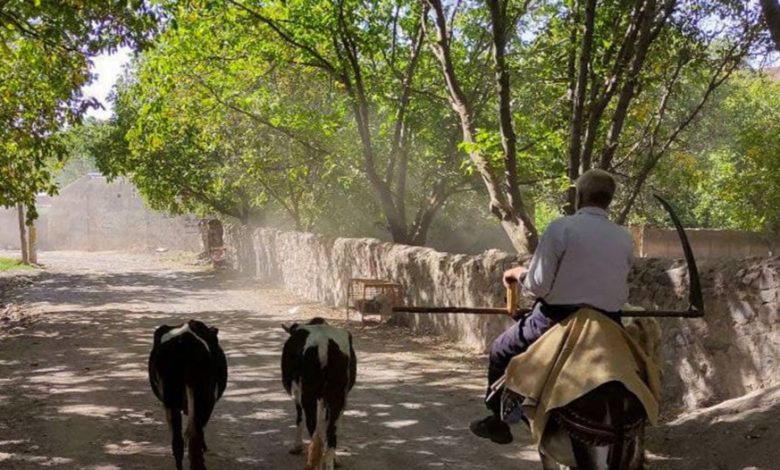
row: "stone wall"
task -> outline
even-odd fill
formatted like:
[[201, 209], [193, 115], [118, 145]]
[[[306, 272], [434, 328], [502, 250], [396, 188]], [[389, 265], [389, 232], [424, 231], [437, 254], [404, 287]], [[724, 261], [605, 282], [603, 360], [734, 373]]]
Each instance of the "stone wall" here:
[[[780, 384], [780, 316], [778, 306], [780, 286], [780, 257], [766, 257], [705, 263], [700, 267], [706, 314], [704, 319], [671, 319], [661, 320], [664, 333], [664, 388], [667, 401], [686, 409], [716, 404], [724, 400], [741, 396], [748, 392]], [[657, 260], [645, 260], [637, 263], [631, 278], [631, 302], [650, 308], [685, 308], [688, 288], [687, 270], [683, 263]]]
[[[496, 250], [473, 256], [437, 252], [431, 249], [391, 244], [372, 239], [336, 239], [305, 233], [258, 229], [227, 225], [225, 231], [228, 259], [233, 266], [263, 282], [276, 284], [306, 298], [344, 307], [348, 279], [352, 277], [374, 277], [391, 279], [404, 285], [406, 301], [416, 305], [501, 306], [505, 300], [499, 274], [505, 269], [525, 260]], [[778, 310], [780, 275], [780, 257], [712, 263], [700, 267], [707, 311], [705, 319], [661, 319], [664, 334], [663, 359], [665, 403], [668, 409], [692, 409], [742, 395], [750, 391], [780, 383], [780, 326]], [[682, 261], [662, 260], [638, 260], [631, 276], [631, 303], [648, 308], [687, 308], [687, 270]], [[451, 315], [406, 315], [402, 317], [411, 327], [445, 335], [464, 346], [484, 350], [496, 334], [509, 325], [509, 320], [501, 316]]]

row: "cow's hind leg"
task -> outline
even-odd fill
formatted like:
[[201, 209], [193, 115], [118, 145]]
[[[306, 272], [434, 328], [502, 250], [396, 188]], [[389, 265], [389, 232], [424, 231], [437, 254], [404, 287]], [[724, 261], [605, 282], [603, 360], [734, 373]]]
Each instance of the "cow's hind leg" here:
[[322, 424], [325, 426], [326, 446], [324, 458], [324, 462], [325, 470], [334, 470], [337, 444], [337, 429], [340, 423], [342, 413], [346, 405], [346, 398], [345, 394], [334, 394], [328, 397], [325, 420]]
[[190, 463], [190, 470], [205, 470], [205, 462], [203, 452], [203, 429], [196, 425], [188, 427], [188, 455]]
[[166, 406], [166, 417], [170, 427], [172, 435], [172, 452], [174, 457], [177, 470], [183, 470], [183, 455], [184, 443], [182, 435], [182, 421], [181, 410], [168, 408]]
[[327, 384], [325, 388], [325, 419], [323, 424], [325, 428], [326, 447], [324, 457], [324, 464], [325, 470], [334, 470], [337, 444], [337, 429], [342, 414], [346, 406], [346, 397], [350, 387], [350, 358], [344, 355], [333, 340], [329, 340], [328, 353]]
[[206, 470], [203, 452], [203, 428], [204, 424], [200, 421], [198, 413], [198, 402], [196, 399], [195, 394], [192, 388], [188, 386], [187, 389], [188, 415], [188, 423], [186, 433], [188, 441], [188, 454], [191, 470]]
[[294, 440], [293, 445], [289, 451], [290, 454], [296, 455], [303, 454], [304, 417], [301, 402], [301, 391], [299, 383], [294, 382], [292, 387], [293, 399], [296, 410], [296, 434]]
[[296, 402], [296, 432], [293, 444], [288, 453], [295, 455], [299, 455], [303, 453], [303, 436], [304, 432], [303, 411], [302, 407]]
[[311, 438], [308, 450], [306, 470], [321, 470], [322, 454], [323, 449], [322, 428], [318, 426], [318, 416], [322, 415], [320, 400], [318, 400], [312, 395], [303, 390], [302, 402], [303, 412], [307, 429]]
[[334, 413], [331, 414], [329, 409], [329, 413], [327, 425], [326, 440], [327, 442], [324, 460], [325, 464], [325, 470], [333, 470], [337, 466], [336, 459], [337, 435], [337, 428], [340, 421], [340, 417]]

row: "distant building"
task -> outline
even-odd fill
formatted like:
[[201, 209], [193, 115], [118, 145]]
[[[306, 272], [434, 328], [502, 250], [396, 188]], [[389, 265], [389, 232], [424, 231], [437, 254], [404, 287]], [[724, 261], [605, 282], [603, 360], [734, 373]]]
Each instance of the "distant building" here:
[[[162, 247], [166, 248], [193, 251], [200, 251], [200, 234], [197, 218], [191, 215], [183, 216], [171, 216], [149, 209], [132, 184], [122, 177], [109, 183], [100, 173], [89, 173], [61, 189], [59, 194], [53, 197], [39, 195], [36, 204], [39, 214], [36, 224], [38, 231], [38, 245], [41, 250], [148, 250]], [[0, 249], [19, 249], [19, 235], [16, 209], [0, 209]]]

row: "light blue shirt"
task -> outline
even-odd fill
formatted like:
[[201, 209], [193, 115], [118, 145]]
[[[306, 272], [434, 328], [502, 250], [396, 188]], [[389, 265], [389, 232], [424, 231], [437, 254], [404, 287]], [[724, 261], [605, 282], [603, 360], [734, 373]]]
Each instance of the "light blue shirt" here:
[[633, 239], [626, 229], [610, 221], [605, 210], [589, 206], [579, 210], [573, 215], [557, 219], [550, 224], [543, 234], [530, 264], [524, 287], [538, 297], [543, 298], [548, 304], [569, 305], [585, 304], [611, 312], [620, 310], [628, 299], [628, 276], [633, 260]]

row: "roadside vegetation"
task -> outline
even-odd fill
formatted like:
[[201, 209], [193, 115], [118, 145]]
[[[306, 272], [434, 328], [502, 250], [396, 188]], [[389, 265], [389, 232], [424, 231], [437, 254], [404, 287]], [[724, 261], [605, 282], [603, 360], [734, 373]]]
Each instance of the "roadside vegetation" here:
[[22, 263], [21, 260], [12, 258], [0, 257], [0, 272], [8, 271], [25, 270], [33, 269], [31, 265]]

